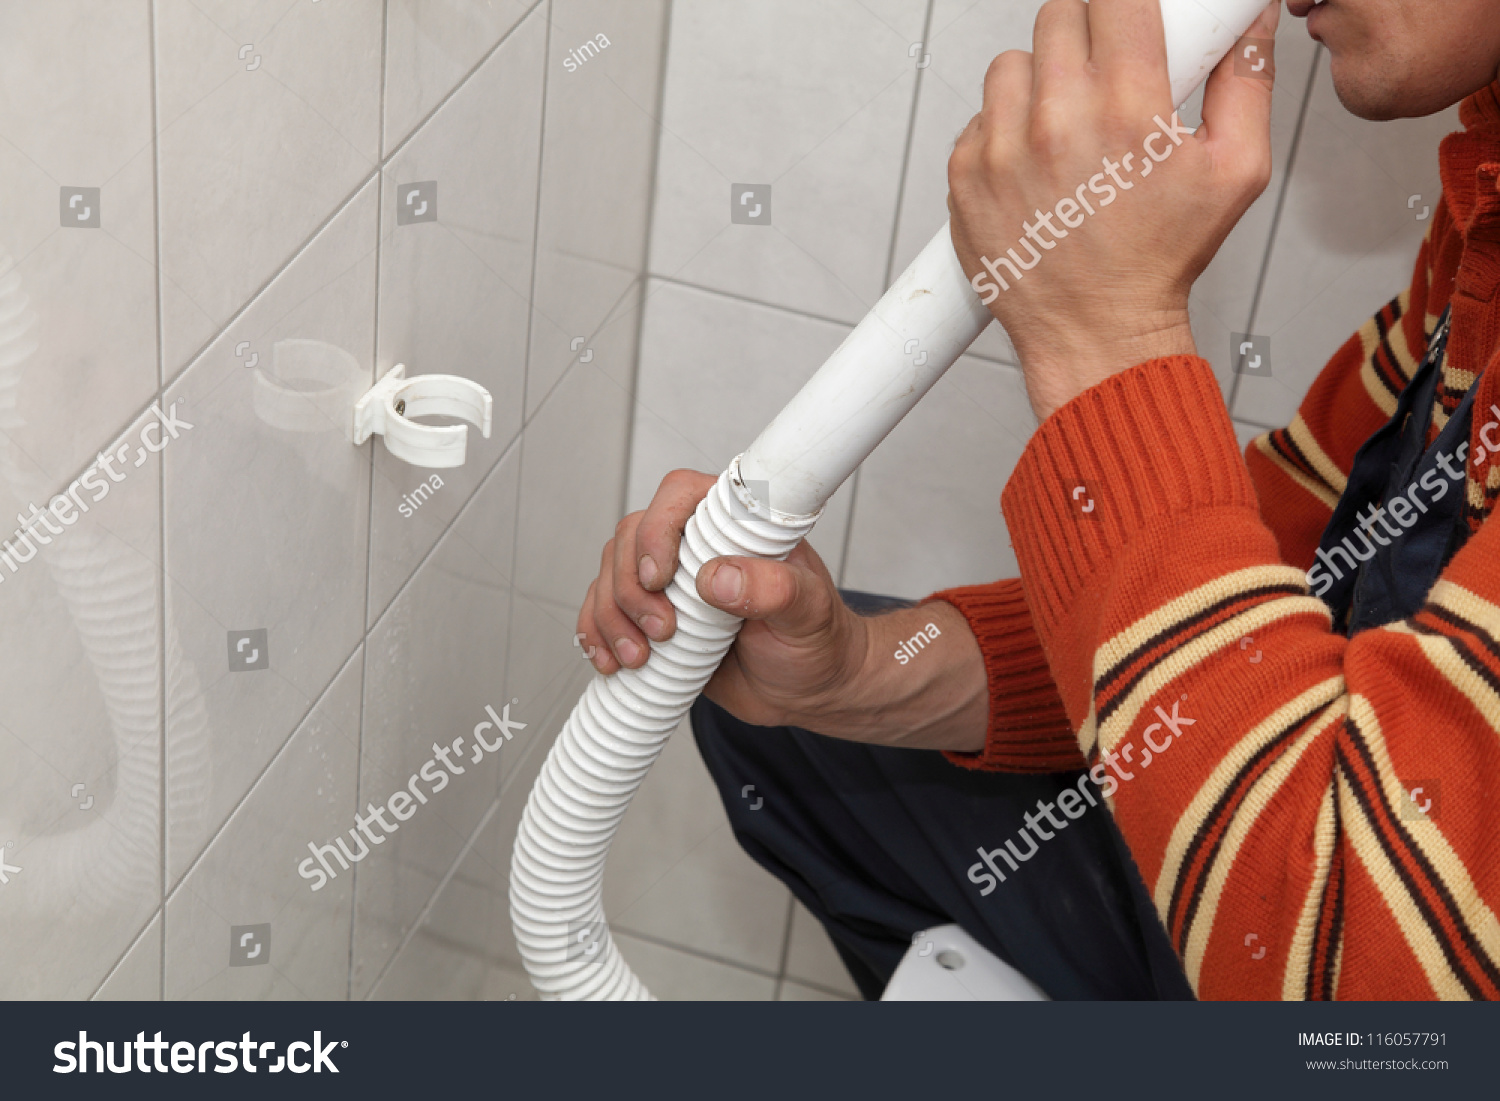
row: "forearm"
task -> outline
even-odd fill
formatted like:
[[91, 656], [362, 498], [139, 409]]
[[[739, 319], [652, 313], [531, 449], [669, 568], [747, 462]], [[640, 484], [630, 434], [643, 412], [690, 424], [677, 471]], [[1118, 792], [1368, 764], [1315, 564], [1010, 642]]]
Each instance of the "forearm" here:
[[977, 642], [964, 616], [949, 603], [934, 601], [920, 606], [862, 619], [864, 660], [844, 690], [809, 713], [796, 716], [793, 724], [830, 736], [874, 744], [973, 753], [984, 748], [989, 714], [989, 693], [984, 662]]

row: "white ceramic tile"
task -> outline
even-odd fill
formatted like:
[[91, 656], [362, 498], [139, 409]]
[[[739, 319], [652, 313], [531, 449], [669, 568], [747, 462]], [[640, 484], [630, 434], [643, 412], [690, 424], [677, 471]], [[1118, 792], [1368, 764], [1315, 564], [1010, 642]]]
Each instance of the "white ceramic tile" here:
[[[0, 848], [9, 871], [0, 889], [0, 923], [7, 931], [8, 951], [18, 963], [0, 976], [0, 996], [11, 998], [86, 998], [99, 986], [159, 906], [160, 720], [159, 461], [142, 450], [142, 466], [115, 467], [121, 481], [98, 480], [110, 491], [96, 502], [97, 488], [80, 486], [76, 495], [90, 507], [86, 514], [65, 506], [46, 522], [30, 521], [35, 535], [20, 538], [8, 523], [3, 530], [5, 561], [0, 570], [0, 696], [6, 701], [0, 723]], [[0, 446], [0, 516], [13, 516], [50, 505], [45, 484], [16, 465], [12, 446]], [[136, 442], [145, 424], [156, 419], [149, 413], [109, 446], [112, 454]], [[0, 394], [22, 366], [0, 365]]]
[[98, 1001], [145, 1001], [162, 1000], [161, 914], [157, 912], [122, 959], [91, 999]]
[[[652, 281], [649, 288], [644, 318], [626, 511], [646, 508], [665, 474], [680, 467], [718, 474], [751, 442], [848, 334], [848, 328], [690, 287]], [[837, 577], [852, 490], [847, 482], [832, 498], [808, 541]]]
[[376, 166], [379, 140], [381, 4], [376, 0], [313, 4], [273, 0], [159, 0], [155, 7], [163, 341], [165, 369], [169, 378], [275, 273]]
[[[947, 162], [957, 135], [981, 106], [984, 73], [994, 57], [1008, 49], [1031, 50], [1034, 21], [1042, 0], [997, 0], [977, 5], [968, 0], [934, 0], [930, 45], [932, 63], [923, 71], [897, 237], [896, 270], [904, 268], [947, 219]], [[1220, 253], [1195, 286], [1191, 304], [1194, 329], [1201, 353], [1211, 360], [1226, 390], [1230, 380], [1229, 333], [1242, 330], [1249, 312], [1314, 50], [1299, 20], [1284, 19], [1278, 37], [1278, 77], [1273, 114], [1273, 148], [1276, 175], [1270, 186], [1230, 235]], [[1014, 351], [1000, 326], [991, 325], [972, 348], [975, 354], [1015, 363]], [[1184, 109], [1184, 119], [1196, 125], [1200, 93]]]
[[[639, 0], [624, 6], [616, 0], [554, 0], [551, 13], [552, 32], [547, 67], [547, 97], [538, 229], [537, 267], [527, 391], [527, 415], [539, 406], [569, 364], [599, 350], [592, 338], [624, 296], [644, 264], [655, 154], [666, 23], [663, 0]], [[572, 49], [601, 35], [610, 44], [579, 66]], [[634, 355], [617, 364], [616, 379], [628, 388]]]
[[[375, 187], [373, 180], [168, 391], [167, 398], [194, 427], [166, 450], [168, 637], [181, 647], [181, 662], [169, 668], [168, 761], [168, 881], [174, 882], [285, 741], [359, 641], [364, 614], [369, 488], [368, 449], [351, 446], [343, 426], [355, 400], [369, 386], [373, 331]], [[231, 672], [229, 631], [268, 630], [268, 668]]]
[[[347, 996], [350, 926], [354, 873], [341, 867], [336, 856], [325, 856], [333, 878], [314, 860], [309, 845], [325, 846], [355, 823], [362, 653], [357, 649], [299, 728], [276, 757], [168, 901], [165, 982], [167, 999], [249, 1000], [340, 999]], [[270, 925], [270, 934], [254, 964], [233, 966], [234, 926]]]
[[464, 739], [450, 755], [455, 769], [443, 786], [428, 778], [416, 781], [429, 802], [412, 804], [409, 820], [362, 859], [357, 880], [353, 997], [366, 995], [471, 837], [498, 793], [499, 753], [485, 752], [477, 763], [471, 757], [478, 747], [472, 729], [486, 719], [486, 704], [500, 712], [514, 699], [512, 719], [528, 718], [519, 693], [507, 684], [506, 665], [511, 580], [485, 552], [509, 535], [509, 505], [514, 499], [514, 458], [507, 458], [494, 472], [371, 631], [369, 635], [360, 801], [381, 807], [435, 756], [434, 744], [450, 747]]
[[513, 954], [507, 950], [513, 941], [508, 910], [509, 852], [500, 853], [500, 818], [493, 810], [435, 899], [420, 926], [398, 953], [370, 996], [374, 998], [480, 998], [491, 963]]
[[614, 936], [621, 952], [652, 993], [661, 1000], [710, 1001], [769, 1001], [774, 998], [775, 978], [621, 933]]
[[608, 366], [630, 353], [614, 335], [615, 330], [625, 337], [634, 324], [609, 327], [598, 342], [594, 360], [571, 367], [528, 425], [523, 439], [522, 484], [518, 522], [517, 589], [533, 600], [549, 601], [573, 611], [565, 618], [570, 645], [575, 615], [590, 582], [598, 574], [601, 551], [619, 519], [629, 412], [628, 391], [617, 382]]
[[[0, 431], [46, 479], [49, 489], [65, 485], [93, 460], [97, 448], [148, 403], [157, 383], [156, 356], [149, 7], [144, 1], [109, 4], [96, 1], [6, 6], [0, 12], [0, 193], [6, 197], [0, 231], [0, 301], [27, 304], [25, 329], [0, 306], [0, 359], [16, 353], [18, 339], [35, 344], [31, 366], [14, 380], [12, 415], [2, 419]], [[97, 218], [98, 228], [69, 226], [59, 207], [63, 187], [99, 188], [99, 198], [74, 209]]]
[[391, 0], [386, 5], [385, 108], [385, 150], [392, 150], [518, 22], [535, 4], [533, 0]]
[[741, 850], [733, 835], [716, 788], [698, 752], [688, 721], [684, 719], [641, 786], [612, 846], [604, 884], [605, 911], [614, 928], [643, 935], [762, 970], [775, 972], [780, 964], [786, 928], [788, 891]]
[[1016, 574], [1017, 567], [999, 504], [1000, 494], [1036, 425], [1018, 369], [967, 356], [961, 358], [873, 453], [859, 473], [844, 583], [846, 587], [914, 599], [949, 586], [985, 583]]
[[[1320, 62], [1253, 330], [1270, 338], [1272, 377], [1241, 376], [1234, 414], [1263, 424], [1287, 424], [1311, 383], [1331, 355], [1372, 315], [1408, 285], [1419, 246], [1430, 222], [1418, 220], [1425, 204], [1435, 204], [1440, 188], [1437, 151], [1440, 138], [1458, 128], [1455, 108], [1428, 118], [1370, 123], [1348, 114], [1337, 101], [1324, 57]], [[1407, 206], [1412, 195], [1420, 196], [1414, 209]]]
[[[855, 322], [882, 293], [918, 62], [907, 51], [921, 36], [925, 5], [921, 0], [883, 4], [874, 10], [853, 0], [736, 2], [732, 0], [687, 0], [674, 4], [652, 233], [651, 272], [839, 320]], [[730, 191], [735, 184], [770, 184], [770, 224], [732, 224]]]
[[[568, 709], [593, 670], [574, 640], [580, 603], [597, 571], [600, 552], [619, 520], [628, 414], [628, 392], [613, 377], [615, 365], [634, 356], [634, 314], [625, 314], [593, 340], [594, 360], [572, 365], [526, 428], [522, 443], [522, 486], [516, 524], [516, 589], [510, 627], [510, 685], [529, 715], [542, 715], [565, 702]], [[537, 725], [516, 736], [517, 747], [542, 731]]]
[[[375, 454], [370, 619], [374, 620], [513, 440], [521, 427], [541, 104], [541, 64], [546, 25], [540, 10], [529, 16], [401, 150], [384, 171], [378, 360], [381, 374], [403, 362], [408, 376], [453, 373], [483, 385], [493, 397], [493, 426], [489, 440], [470, 428], [465, 465], [438, 472], [442, 487], [410, 517], [400, 511], [401, 500], [432, 474], [395, 459], [380, 445]], [[398, 224], [397, 212], [410, 184], [436, 180], [436, 220]]]
[[[849, 998], [860, 999], [859, 992], [821, 923], [799, 902], [794, 901], [792, 920], [786, 960], [786, 972], [788, 980], [799, 979], [825, 990], [835, 992]], [[790, 1000], [783, 989], [783, 1000]]]
[[[511, 620], [509, 683], [513, 689], [512, 694], [524, 702], [527, 720], [549, 713], [560, 707], [564, 709], [551, 725], [534, 724], [515, 736], [514, 743], [522, 753], [530, 753], [529, 745], [538, 736], [554, 737], [563, 720], [594, 672], [582, 649], [574, 643], [578, 608], [530, 597], [517, 590], [514, 599]], [[509, 783], [509, 761], [502, 765]]]
[[483, 957], [457, 947], [424, 929], [417, 931], [401, 950], [368, 996], [369, 1000], [420, 1001], [477, 1001], [483, 998], [490, 967]]

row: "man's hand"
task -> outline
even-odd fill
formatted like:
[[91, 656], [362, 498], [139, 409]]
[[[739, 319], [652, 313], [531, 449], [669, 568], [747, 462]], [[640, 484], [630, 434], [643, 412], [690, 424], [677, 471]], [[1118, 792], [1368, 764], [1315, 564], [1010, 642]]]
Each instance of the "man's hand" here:
[[[755, 725], [805, 725], [846, 701], [848, 689], [866, 657], [865, 621], [844, 606], [825, 564], [804, 542], [784, 562], [734, 557], [712, 559], [698, 572], [697, 593], [710, 605], [746, 618], [734, 646], [709, 683], [705, 694], [742, 720]], [[717, 479], [707, 474], [678, 469], [665, 478], [647, 510], [625, 516], [604, 548], [599, 577], [591, 584], [576, 626], [597, 649], [593, 662], [605, 674], [644, 665], [649, 655], [649, 640], [664, 641], [676, 630], [675, 611], [662, 591], [676, 573], [678, 548], [688, 519]]]
[[[975, 752], [984, 746], [989, 704], [986, 673], [977, 643], [958, 609], [942, 601], [873, 618], [859, 617], [844, 604], [824, 563], [804, 542], [784, 562], [725, 556], [705, 563], [695, 582], [703, 601], [747, 620], [704, 693], [742, 721], [759, 726], [794, 726], [856, 741]], [[664, 479], [648, 509], [625, 517], [603, 550], [600, 573], [588, 590], [575, 628], [595, 650], [593, 661], [602, 674], [641, 666], [648, 660], [650, 642], [668, 640], [676, 629], [675, 611], [663, 592], [677, 570], [679, 546], [688, 520], [717, 479], [707, 474], [678, 469]], [[939, 627], [907, 669], [898, 664], [894, 651], [930, 623]]]
[[[1043, 420], [1071, 398], [1113, 374], [1156, 356], [1195, 352], [1187, 311], [1189, 291], [1235, 224], [1269, 181], [1271, 81], [1236, 76], [1232, 57], [1221, 62], [1206, 84], [1202, 127], [1189, 135], [1173, 116], [1159, 0], [1048, 0], [1037, 16], [1033, 54], [1012, 50], [997, 57], [986, 74], [982, 109], [959, 136], [948, 166], [953, 242], [965, 270], [985, 297], [1017, 349], [1034, 411]], [[1272, 40], [1280, 13], [1275, 0], [1247, 34]]]

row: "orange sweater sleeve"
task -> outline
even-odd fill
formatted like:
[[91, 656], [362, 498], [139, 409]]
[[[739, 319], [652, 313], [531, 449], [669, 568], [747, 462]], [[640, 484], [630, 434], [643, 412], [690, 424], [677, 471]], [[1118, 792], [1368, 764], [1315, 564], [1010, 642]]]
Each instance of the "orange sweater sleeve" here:
[[1017, 772], [1056, 772], [1086, 767], [1032, 623], [1031, 613], [1018, 578], [987, 585], [951, 589], [936, 593], [922, 601], [943, 600], [955, 606], [964, 616], [978, 641], [985, 665], [990, 699], [989, 719], [985, 748], [978, 754], [946, 753], [947, 758], [960, 766], [985, 770]]

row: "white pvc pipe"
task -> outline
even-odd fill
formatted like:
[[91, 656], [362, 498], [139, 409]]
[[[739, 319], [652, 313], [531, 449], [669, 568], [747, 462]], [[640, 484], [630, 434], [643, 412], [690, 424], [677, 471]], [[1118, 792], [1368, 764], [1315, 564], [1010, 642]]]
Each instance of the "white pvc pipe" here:
[[[783, 559], [813, 526], [831, 495], [981, 333], [991, 318], [961, 270], [946, 224], [827, 361], [717, 482], [686, 525], [678, 570], [665, 592], [677, 613], [678, 629], [666, 643], [654, 643], [645, 667], [594, 677], [560, 733], [530, 794], [513, 852], [510, 895], [513, 926], [525, 967], [545, 999], [647, 999], [651, 997], [611, 941], [602, 908], [602, 881], [608, 846], [640, 782], [733, 643], [742, 620], [702, 603], [694, 588], [697, 571], [721, 554]], [[1185, 101], [1266, 6], [1265, 0], [1162, 0], [1174, 103]]]

